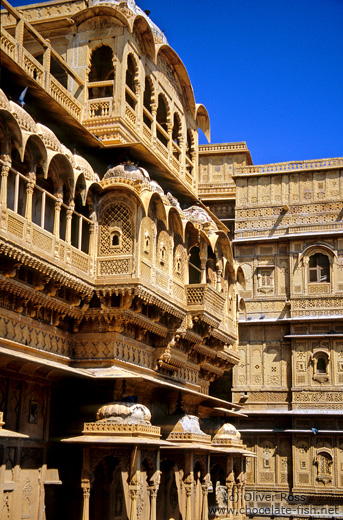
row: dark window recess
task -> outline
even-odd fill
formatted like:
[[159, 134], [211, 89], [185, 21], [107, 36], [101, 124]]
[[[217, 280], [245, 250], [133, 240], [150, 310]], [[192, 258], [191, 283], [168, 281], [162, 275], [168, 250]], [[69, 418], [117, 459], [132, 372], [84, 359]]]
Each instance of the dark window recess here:
[[309, 281], [312, 282], [321, 283], [330, 282], [330, 263], [329, 258], [325, 255], [321, 253], [316, 253], [310, 257], [309, 262]]

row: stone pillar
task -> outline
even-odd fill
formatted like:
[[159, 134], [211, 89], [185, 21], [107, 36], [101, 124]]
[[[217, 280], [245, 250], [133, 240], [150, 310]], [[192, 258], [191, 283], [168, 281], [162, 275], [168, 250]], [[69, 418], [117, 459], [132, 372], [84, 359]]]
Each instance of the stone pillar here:
[[57, 242], [60, 238], [60, 218], [62, 202], [62, 196], [60, 195], [56, 198], [58, 199], [55, 203], [54, 221], [53, 232], [53, 233]]
[[137, 504], [138, 486], [136, 485], [129, 485], [129, 493], [131, 501], [130, 512], [129, 520], [137, 520]]
[[157, 500], [158, 486], [152, 486], [148, 488], [148, 492], [150, 497], [150, 513], [149, 520], [156, 520], [156, 508]]
[[46, 39], [48, 46], [44, 49], [43, 58], [44, 76], [45, 74], [44, 85], [46, 90], [49, 90], [50, 86], [50, 77], [51, 57], [51, 44], [49, 39]]
[[233, 485], [233, 490], [232, 488], [233, 494], [233, 507], [235, 511], [237, 511], [238, 503], [238, 488], [235, 482]]
[[95, 249], [96, 245], [95, 240], [96, 234], [95, 232], [96, 228], [96, 224], [94, 221], [90, 224], [89, 235], [89, 248], [90, 268], [90, 274], [93, 275], [95, 274]]
[[24, 28], [24, 22], [23, 13], [22, 11], [18, 11], [20, 15], [20, 17], [16, 22], [15, 35], [15, 39], [18, 43], [17, 48], [17, 63], [20, 67], [22, 63], [23, 50]]
[[152, 146], [155, 146], [156, 142], [156, 125], [157, 111], [157, 107], [156, 103], [152, 103], [151, 106], [152, 122], [151, 130], [152, 132]]
[[90, 490], [90, 480], [87, 478], [85, 478], [81, 480], [81, 486], [83, 490], [83, 505], [82, 516], [82, 520], [89, 520], [89, 510]]
[[239, 482], [236, 487], [237, 491], [237, 509], [239, 513], [239, 516], [242, 516], [240, 512], [240, 510], [242, 507], [242, 484], [243, 483]]
[[11, 157], [8, 155], [2, 155], [1, 159], [3, 162], [1, 169], [1, 190], [0, 194], [1, 214], [1, 227], [4, 228], [6, 220], [7, 200], [7, 182], [10, 169], [11, 165]]
[[65, 239], [67, 244], [71, 244], [71, 234], [72, 218], [75, 206], [75, 205], [74, 201], [71, 201], [67, 210], [66, 219], [66, 234]]
[[195, 520], [192, 516], [192, 493], [194, 481], [192, 473], [184, 480], [184, 484], [186, 493], [186, 509], [185, 520]]
[[220, 260], [218, 260], [216, 264], [216, 275], [217, 279], [216, 280], [216, 288], [218, 292], [221, 292], [222, 290], [221, 282], [222, 268], [222, 261]]
[[206, 482], [202, 484], [202, 507], [201, 520], [208, 520], [208, 493], [209, 483], [205, 481]]
[[32, 221], [32, 205], [33, 193], [36, 180], [36, 177], [35, 172], [30, 172], [29, 175], [29, 180], [27, 181], [26, 188], [26, 198], [25, 213], [25, 217], [29, 223], [33, 222]]
[[[233, 510], [231, 509], [235, 507], [235, 492], [236, 492], [234, 484], [234, 483], [233, 460], [231, 456], [228, 456], [227, 461], [227, 473], [226, 484], [228, 492], [228, 501], [227, 506], [229, 510]], [[231, 511], [229, 516], [230, 520], [233, 516], [232, 512]]]
[[168, 141], [167, 145], [168, 153], [168, 162], [170, 165], [171, 161], [171, 158], [173, 153], [172, 140], [172, 136], [173, 126], [172, 122], [168, 121], [167, 124]]

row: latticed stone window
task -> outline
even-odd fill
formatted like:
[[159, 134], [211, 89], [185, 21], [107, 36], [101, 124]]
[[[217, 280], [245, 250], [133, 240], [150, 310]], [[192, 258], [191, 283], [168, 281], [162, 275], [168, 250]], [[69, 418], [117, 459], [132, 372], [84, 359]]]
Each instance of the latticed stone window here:
[[259, 273], [259, 283], [260, 287], [269, 287], [273, 286], [273, 270], [269, 268], [270, 269], [261, 269]]
[[131, 210], [123, 203], [117, 203], [106, 210], [103, 216], [101, 224], [100, 235], [99, 254], [103, 255], [120, 254], [128, 254], [132, 253], [133, 242], [132, 235]]

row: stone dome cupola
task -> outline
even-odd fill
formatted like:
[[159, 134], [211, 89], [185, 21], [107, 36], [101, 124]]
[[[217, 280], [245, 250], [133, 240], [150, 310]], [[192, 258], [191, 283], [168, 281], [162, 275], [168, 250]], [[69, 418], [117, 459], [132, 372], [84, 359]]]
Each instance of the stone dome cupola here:
[[144, 168], [138, 167], [134, 164], [130, 162], [126, 162], [118, 165], [107, 170], [103, 178], [105, 180], [119, 178], [129, 179], [134, 181], [137, 180], [145, 182], [150, 182], [150, 177], [148, 173]]
[[103, 406], [98, 410], [96, 418], [98, 422], [103, 422], [115, 424], [134, 424], [151, 425], [151, 414], [148, 408], [141, 404], [126, 402], [113, 402]]

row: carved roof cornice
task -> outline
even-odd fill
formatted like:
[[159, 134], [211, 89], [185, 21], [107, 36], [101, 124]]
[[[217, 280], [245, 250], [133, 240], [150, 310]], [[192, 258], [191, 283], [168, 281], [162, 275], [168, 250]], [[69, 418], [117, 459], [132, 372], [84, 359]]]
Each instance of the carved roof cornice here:
[[26, 252], [21, 248], [10, 243], [6, 239], [6, 242], [0, 238], [0, 254], [4, 255], [27, 267], [35, 270], [59, 283], [76, 291], [86, 296], [91, 296], [94, 290], [91, 284], [88, 284], [54, 265], [50, 265], [42, 260], [34, 256], [34, 252]]
[[186, 311], [167, 301], [164, 297], [157, 294], [151, 290], [139, 284], [134, 293], [146, 303], [153, 304], [178, 318], [182, 319], [186, 316]]
[[237, 338], [232, 336], [230, 333], [226, 333], [217, 329], [213, 329], [215, 330], [212, 330], [211, 335], [220, 341], [226, 344], [227, 343], [231, 343], [237, 339]]
[[[110, 308], [107, 313], [102, 313], [101, 316], [109, 319], [114, 319], [126, 321], [138, 326], [161, 337], [166, 337], [168, 332], [168, 328], [161, 324], [157, 322], [155, 322], [149, 318], [141, 314], [135, 312], [130, 309]], [[86, 318], [90, 317], [97, 318], [99, 317], [99, 309], [92, 309], [87, 312]]]
[[58, 312], [58, 313], [67, 315], [73, 318], [80, 319], [83, 315], [81, 309], [71, 306], [70, 304], [57, 299], [44, 293], [36, 291], [35, 289], [28, 286], [24, 283], [20, 281], [5, 277], [4, 275], [0, 274], [0, 289], [11, 293], [20, 298], [23, 303], [29, 302], [34, 305], [39, 305]]
[[217, 352], [211, 348], [206, 345], [200, 344], [198, 344], [193, 347], [195, 351], [196, 351], [202, 355], [203, 355], [212, 359], [213, 359], [217, 356]]

